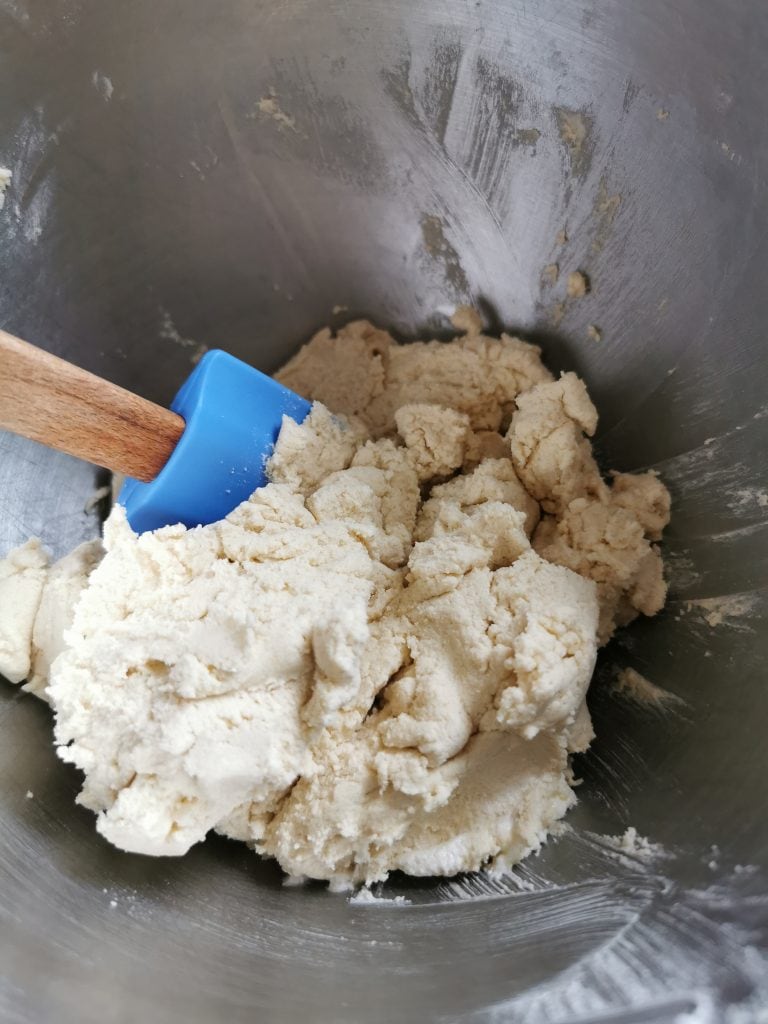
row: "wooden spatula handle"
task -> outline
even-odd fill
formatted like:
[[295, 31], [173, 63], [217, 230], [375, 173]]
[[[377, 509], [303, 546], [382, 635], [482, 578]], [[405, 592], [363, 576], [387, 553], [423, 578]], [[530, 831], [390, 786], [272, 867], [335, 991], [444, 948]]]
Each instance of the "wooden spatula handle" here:
[[184, 430], [184, 420], [176, 414], [77, 367], [5, 332], [0, 331], [0, 427], [56, 449], [143, 481], [152, 480], [162, 469]]

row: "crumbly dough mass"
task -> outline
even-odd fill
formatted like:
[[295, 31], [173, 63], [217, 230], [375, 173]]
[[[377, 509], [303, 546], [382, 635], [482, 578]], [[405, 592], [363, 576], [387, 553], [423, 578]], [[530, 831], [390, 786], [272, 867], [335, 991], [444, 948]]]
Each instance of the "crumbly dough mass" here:
[[156, 855], [181, 855], [213, 829], [253, 845], [292, 875], [326, 879], [338, 886], [381, 879], [396, 868], [420, 876], [486, 868], [502, 870], [539, 847], [548, 831], [575, 801], [569, 755], [587, 748], [593, 735], [585, 698], [597, 651], [617, 626], [660, 609], [666, 594], [657, 542], [669, 516], [669, 495], [654, 474], [600, 476], [589, 442], [598, 418], [583, 383], [572, 373], [553, 380], [535, 347], [510, 337], [486, 338], [475, 311], [463, 308], [454, 317], [459, 339], [402, 345], [364, 320], [316, 335], [277, 377], [315, 403], [302, 426], [286, 419], [268, 469], [271, 482], [220, 522], [190, 531], [176, 525], [137, 538], [118, 505], [105, 526], [104, 545], [88, 544], [49, 569], [40, 545], [32, 540], [0, 565], [0, 671], [52, 702], [59, 755], [85, 772], [80, 801], [97, 813], [98, 831], [122, 849]]

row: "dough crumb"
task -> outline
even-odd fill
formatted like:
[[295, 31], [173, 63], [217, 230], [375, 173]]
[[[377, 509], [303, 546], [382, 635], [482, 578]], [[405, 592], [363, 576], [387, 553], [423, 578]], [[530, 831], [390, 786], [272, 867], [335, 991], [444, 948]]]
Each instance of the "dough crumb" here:
[[27, 790], [25, 795], [26, 799], [34, 799], [34, 794], [31, 790]]
[[580, 298], [586, 295], [591, 289], [590, 281], [586, 274], [579, 270], [569, 273], [567, 280], [567, 294], [568, 298], [573, 299]]
[[478, 311], [471, 307], [467, 306], [459, 306], [451, 317], [451, 322], [454, 327], [461, 332], [467, 335], [480, 335], [482, 328], [482, 321]]
[[310, 880], [307, 876], [301, 875], [285, 875], [282, 881], [282, 886], [286, 888], [300, 888], [307, 884]]
[[607, 841], [619, 852], [627, 854], [645, 862], [649, 862], [663, 854], [663, 847], [659, 844], [655, 844], [639, 834], [635, 828], [630, 825], [622, 835], [606, 837]]
[[271, 86], [267, 96], [260, 98], [256, 106], [258, 112], [263, 115], [272, 119], [279, 129], [289, 131], [295, 134], [300, 134], [297, 125], [295, 117], [288, 114], [281, 107], [275, 88]]
[[603, 334], [601, 329], [593, 324], [589, 324], [587, 330], [589, 340], [596, 342], [601, 342]]
[[351, 896], [349, 897], [348, 902], [353, 905], [410, 905], [410, 901], [403, 895], [399, 895], [392, 897], [378, 896], [373, 893], [370, 888], [364, 886]]
[[5, 167], [0, 167], [0, 211], [3, 208], [5, 200], [5, 194], [11, 183], [12, 179], [12, 171]]
[[669, 111], [663, 108], [659, 108], [656, 113], [656, 118], [660, 121], [664, 121], [668, 120], [669, 116]]

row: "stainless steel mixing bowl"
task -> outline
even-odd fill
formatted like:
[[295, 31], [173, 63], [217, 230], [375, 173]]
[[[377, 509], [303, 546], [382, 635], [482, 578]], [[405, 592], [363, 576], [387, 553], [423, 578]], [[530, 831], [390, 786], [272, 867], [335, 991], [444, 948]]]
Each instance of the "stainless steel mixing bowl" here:
[[[182, 860], [153, 860], [117, 853], [96, 835], [91, 814], [73, 806], [79, 778], [54, 757], [47, 708], [0, 682], [0, 1016], [5, 1021], [268, 1021], [283, 1022], [687, 1020], [753, 1020], [766, 1004], [768, 913], [767, 473], [768, 6], [750, 0], [343, 0], [1, 0], [0, 5], [0, 161], [14, 172], [0, 218], [0, 325], [156, 400], [168, 401], [201, 344], [218, 345], [270, 372], [318, 326], [365, 314], [403, 334], [446, 332], [445, 314], [459, 301], [477, 302], [491, 324], [515, 328], [541, 343], [552, 368], [573, 367], [586, 377], [602, 416], [598, 445], [606, 468], [657, 467], [674, 494], [674, 518], [665, 542], [672, 594], [666, 612], [623, 633], [601, 660], [592, 701], [599, 739], [577, 767], [585, 779], [570, 827], [508, 880], [390, 881], [381, 893], [407, 895], [409, 904], [357, 905], [320, 887], [282, 889], [279, 871], [238, 845], [214, 838]], [[93, 468], [4, 435], [0, 465], [0, 552], [36, 533], [59, 554], [97, 533], [98, 515], [83, 510], [97, 480]], [[616, 691], [615, 668], [628, 665], [681, 700], [653, 705]], [[541, 283], [544, 266], [586, 271], [593, 287], [586, 299], [559, 306], [564, 285]], [[603, 836], [621, 834], [629, 825], [664, 849], [650, 860], [617, 852]]]

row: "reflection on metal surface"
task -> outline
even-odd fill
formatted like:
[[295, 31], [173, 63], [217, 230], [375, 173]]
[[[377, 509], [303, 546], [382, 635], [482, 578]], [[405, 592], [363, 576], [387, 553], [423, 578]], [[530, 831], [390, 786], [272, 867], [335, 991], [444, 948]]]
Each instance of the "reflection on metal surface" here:
[[[492, 326], [522, 330], [543, 346], [551, 368], [575, 368], [585, 376], [602, 415], [599, 442], [606, 469], [656, 466], [674, 493], [674, 518], [665, 545], [672, 587], [668, 611], [623, 633], [601, 661], [591, 698], [599, 739], [576, 769], [584, 780], [569, 829], [506, 880], [391, 881], [379, 895], [408, 899], [390, 908], [355, 905], [316, 886], [284, 890], [278, 871], [238, 845], [214, 838], [180, 862], [119, 855], [97, 837], [91, 816], [73, 805], [77, 781], [52, 753], [47, 709], [0, 683], [0, 945], [3, 957], [0, 1015], [12, 1020], [347, 1021], [697, 1021], [751, 1021], [766, 996], [768, 842], [763, 812], [768, 800], [768, 545], [766, 355], [768, 224], [766, 113], [768, 10], [759, 3], [560, 0], [402, 0], [307, 4], [294, 0], [221, 0], [217, 3], [136, 0], [118, 9], [92, 0], [18, 0], [0, 5], [0, 85], [7, 109], [0, 131], [0, 164], [13, 172], [0, 216], [0, 324], [159, 402], [171, 399], [198, 346], [222, 347], [270, 372], [341, 305], [402, 331], [448, 331], [443, 315], [461, 297], [476, 301]], [[83, 511], [96, 483], [94, 469], [5, 436], [0, 439], [0, 550], [37, 533], [59, 553], [96, 533], [96, 518]], [[616, 689], [616, 674], [630, 670], [676, 700], [663, 708]], [[647, 863], [597, 837], [622, 835], [631, 825], [665, 852]], [[568, 301], [566, 279], [577, 268], [589, 276], [590, 293]]]

